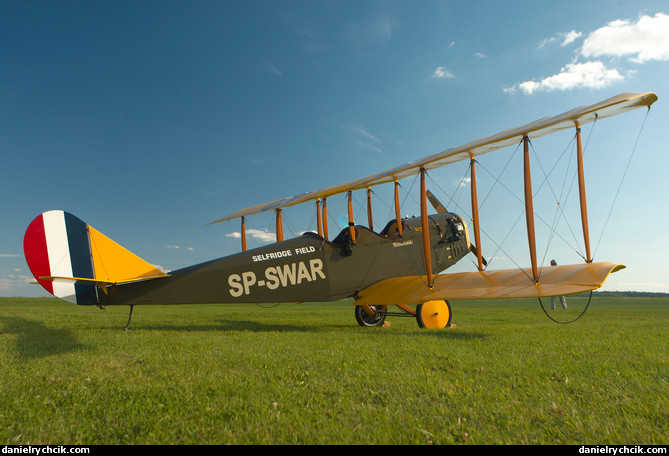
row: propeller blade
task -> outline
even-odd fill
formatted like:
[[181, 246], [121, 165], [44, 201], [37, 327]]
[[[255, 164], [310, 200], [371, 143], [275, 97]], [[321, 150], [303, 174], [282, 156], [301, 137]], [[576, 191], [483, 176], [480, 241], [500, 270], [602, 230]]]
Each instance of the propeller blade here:
[[427, 192], [426, 190], [426, 195], [428, 199], [432, 205], [439, 214], [445, 213], [449, 212], [446, 209], [434, 195], [428, 190]]
[[[448, 212], [438, 199], [429, 191], [426, 191], [426, 195], [428, 199], [432, 205], [439, 214], [447, 213]], [[477, 249], [474, 244], [470, 244], [471, 246], [471, 252], [478, 257], [477, 253]], [[482, 262], [484, 266], [487, 266], [487, 261], [482, 256]]]
[[[475, 245], [474, 244], [470, 244], [470, 250], [474, 255], [478, 256], [477, 249]], [[484, 266], [487, 266], [487, 261], [482, 256], [482, 262]]]

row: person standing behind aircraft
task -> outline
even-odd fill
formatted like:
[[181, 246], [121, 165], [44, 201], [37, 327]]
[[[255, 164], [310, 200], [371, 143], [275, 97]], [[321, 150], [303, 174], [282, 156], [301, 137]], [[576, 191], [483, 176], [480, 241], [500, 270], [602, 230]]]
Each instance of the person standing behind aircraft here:
[[[560, 303], [562, 304], [563, 309], [567, 309], [566, 297], [564, 296], [559, 296]], [[551, 300], [551, 308], [553, 311], [556, 307], [555, 306], [555, 301], [556, 297], [552, 295]], [[552, 267], [553, 266], [557, 266], [556, 260], [552, 259], [550, 263]]]

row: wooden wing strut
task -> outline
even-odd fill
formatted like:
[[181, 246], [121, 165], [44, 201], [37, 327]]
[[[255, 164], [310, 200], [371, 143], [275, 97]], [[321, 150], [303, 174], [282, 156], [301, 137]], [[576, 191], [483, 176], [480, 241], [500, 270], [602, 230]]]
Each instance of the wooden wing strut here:
[[401, 236], [403, 235], [403, 227], [402, 225], [401, 214], [399, 196], [399, 182], [395, 179], [394, 186], [394, 198], [396, 218], [398, 234]]
[[577, 156], [577, 161], [580, 205], [582, 225], [586, 255], [586, 262], [591, 264], [592, 260], [590, 250], [588, 220], [586, 199], [584, 170], [581, 137], [581, 129], [579, 123], [576, 121]]
[[525, 206], [528, 240], [532, 270], [532, 276], [535, 282], [539, 279], [537, 264], [536, 247], [532, 193], [529, 147], [529, 139], [526, 135], [523, 139], [524, 153], [524, 186]]
[[478, 208], [477, 187], [476, 183], [475, 160], [472, 156], [471, 161], [470, 176], [472, 215], [473, 213], [473, 224], [477, 259], [479, 272], [483, 270], [483, 261], [480, 236], [480, 226]]
[[428, 287], [432, 288], [433, 282], [432, 264], [430, 246], [429, 227], [429, 223], [427, 205], [427, 201], [426, 184], [425, 180], [426, 172], [424, 168], [421, 168], [420, 173], [420, 201], [421, 221], [422, 241]]
[[247, 249], [246, 238], [245, 221], [245, 217], [241, 217], [241, 241], [242, 251], [246, 251]]
[[277, 242], [280, 242], [284, 240], [283, 231], [282, 214], [282, 210], [283, 209], [280, 208], [276, 209], [276, 238]]

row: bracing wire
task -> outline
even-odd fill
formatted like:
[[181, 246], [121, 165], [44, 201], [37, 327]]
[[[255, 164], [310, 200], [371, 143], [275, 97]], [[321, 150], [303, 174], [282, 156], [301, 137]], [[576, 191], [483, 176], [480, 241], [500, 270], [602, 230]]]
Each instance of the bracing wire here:
[[618, 188], [614, 197], [601, 233], [593, 253], [593, 259], [598, 249], [609, 220], [618, 197], [632, 160], [633, 156], [634, 156], [650, 110], [650, 107], [649, 107], [644, 118], [640, 129], [631, 152], [624, 171], [619, 184]]
[[[543, 165], [531, 142], [530, 143], [535, 158], [545, 178], [534, 193], [535, 197], [546, 183], [556, 203], [556, 208], [552, 224], [545, 223], [549, 229], [549, 235], [541, 264], [544, 264], [553, 239], [557, 235], [583, 259], [586, 259], [579, 250], [564, 239], [557, 231], [557, 225], [561, 217], [564, 218], [567, 227], [573, 238], [575, 245], [579, 245], [568, 219], [564, 216], [564, 209], [566, 201], [569, 192], [565, 195], [564, 189], [567, 178], [569, 169], [566, 170], [562, 188], [559, 197], [551, 184], [549, 177], [553, 172], [566, 153], [573, 141], [572, 139], [548, 173], [544, 169]], [[536, 217], [543, 221], [539, 216], [535, 214]], [[564, 195], [565, 201], [561, 201]]]
[[494, 175], [489, 171], [482, 165], [483, 169], [487, 172], [493, 177], [495, 181], [485, 196], [482, 200], [479, 205], [479, 209], [482, 208], [488, 198], [494, 189], [497, 184], [499, 184], [507, 190], [510, 194], [514, 196], [522, 203], [522, 200], [516, 196], [513, 192], [500, 181], [500, 178], [515, 156], [517, 152], [520, 148], [522, 141], [517, 144], [517, 145], [512, 154], [510, 154], [509, 158], [503, 168], [497, 176]]
[[[572, 189], [576, 180], [576, 174], [573, 174], [568, 189], [565, 194], [564, 189], [569, 174], [565, 171], [565, 178], [563, 182], [563, 188], [560, 196], [565, 195], [565, 202], [559, 207], [560, 211], [556, 209], [556, 214], [559, 214], [564, 221], [574, 241], [574, 245], [578, 246], [579, 243], [567, 217], [564, 212], [564, 207], [566, 206], [566, 202], [569, 196], [572, 192]], [[589, 133], [583, 148], [583, 155], [585, 155], [588, 149], [588, 145], [593, 134], [598, 118], [596, 114]], [[559, 233], [555, 232], [564, 242], [574, 250], [576, 254], [580, 256], [584, 261], [587, 260], [583, 252], [576, 247], [574, 247], [561, 237]], [[564, 151], [562, 155], [573, 145], [576, 135], [574, 135], [573, 139]], [[571, 166], [571, 158], [574, 154], [571, 154], [567, 168], [568, 171]], [[551, 230], [551, 238], [554, 232]], [[557, 219], [554, 224], [557, 226]], [[545, 255], [547, 254], [548, 247], [547, 247]]]
[[[644, 118], [640, 129], [638, 133], [633, 147], [627, 162], [617, 190], [613, 200], [599, 238], [594, 251], [593, 255], [593, 259], [598, 248], [611, 215], [617, 199], [630, 166], [632, 160], [635, 153], [647, 119], [651, 108], [649, 107]], [[593, 292], [590, 290], [588, 300], [582, 312], [574, 319], [567, 321], [559, 321], [548, 314], [540, 298], [538, 298], [540, 304], [543, 311], [547, 317], [556, 323], [561, 324], [570, 324], [580, 319], [586, 312], [591, 302]], [[584, 149], [584, 154], [593, 131], [597, 118], [595, 118], [595, 121], [586, 141]], [[570, 187], [573, 185], [573, 179]]]
[[[406, 194], [403, 201], [402, 200], [401, 206], [404, 206], [406, 202], [407, 198], [411, 198], [413, 200], [415, 204], [419, 205], [419, 202], [414, 198], [411, 196], [411, 192], [418, 178], [418, 174], [416, 174], [413, 180], [409, 189], [405, 192]], [[405, 188], [403, 187], [400, 182], [400, 186], [403, 190]]]
[[[520, 270], [527, 276], [527, 274], [521, 266], [515, 261], [511, 255], [502, 248], [502, 246], [511, 233], [514, 231], [515, 227], [522, 216], [524, 212], [522, 211], [507, 233], [501, 243], [497, 243], [494, 238], [481, 227], [479, 227], [480, 230], [497, 248], [493, 255], [487, 261], [487, 265], [485, 269], [489, 268], [492, 262], [498, 253], [501, 252]], [[448, 194], [436, 181], [432, 180], [430, 181], [443, 193]], [[454, 202], [456, 208], [466, 214], [468, 214], [467, 209], [462, 207], [456, 202]], [[514, 192], [508, 191], [513, 195]], [[500, 185], [505, 186], [501, 182]], [[453, 202], [452, 199], [448, 202]], [[480, 249], [480, 246], [476, 247]], [[462, 181], [464, 181], [464, 176]], [[499, 178], [497, 178], [498, 182]]]

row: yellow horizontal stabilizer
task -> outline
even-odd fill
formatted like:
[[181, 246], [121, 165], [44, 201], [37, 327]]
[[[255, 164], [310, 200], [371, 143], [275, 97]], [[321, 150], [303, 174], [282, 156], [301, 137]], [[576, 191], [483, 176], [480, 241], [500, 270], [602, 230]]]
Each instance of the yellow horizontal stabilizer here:
[[162, 276], [166, 275], [157, 268], [112, 240], [92, 227], [88, 225], [91, 252], [95, 276], [96, 281], [104, 283], [121, 283]]
[[134, 282], [169, 277], [169, 274], [159, 274], [161, 275], [139, 277], [135, 278], [117, 281], [109, 281], [97, 279], [76, 277], [48, 276], [40, 276], [38, 279], [48, 281], [63, 282], [93, 285], [111, 285]]
[[432, 290], [427, 285], [425, 276], [409, 276], [385, 279], [359, 292], [355, 305], [391, 305], [406, 304], [415, 305], [436, 299], [454, 300], [473, 299], [535, 298], [580, 293], [600, 288], [610, 274], [626, 267], [606, 262], [543, 267], [538, 269], [540, 278], [537, 284], [533, 281], [531, 269], [510, 269], [491, 271], [443, 274], [436, 277]]

